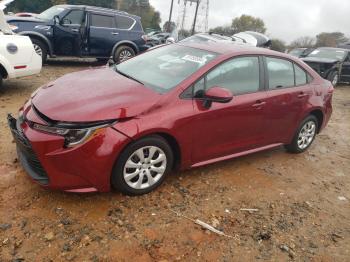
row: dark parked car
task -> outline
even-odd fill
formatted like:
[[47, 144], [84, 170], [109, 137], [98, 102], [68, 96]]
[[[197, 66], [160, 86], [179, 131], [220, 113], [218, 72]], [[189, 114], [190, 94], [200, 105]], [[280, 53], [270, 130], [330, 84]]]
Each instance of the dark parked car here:
[[311, 53], [315, 48], [294, 48], [296, 49], [292, 49], [289, 53], [290, 55], [301, 58], [305, 57]]
[[167, 39], [169, 38], [171, 34], [169, 33], [157, 33], [159, 34], [152, 35], [147, 37], [147, 45], [151, 46], [152, 47], [163, 44], [165, 44]]
[[350, 50], [337, 48], [324, 47], [322, 48], [318, 48], [313, 51], [306, 57], [301, 59], [311, 67], [324, 78], [332, 82], [333, 86], [336, 86], [340, 82], [350, 82]]
[[48, 54], [52, 57], [57, 56], [94, 57], [101, 59], [107, 59], [112, 56], [115, 62], [121, 62], [132, 57], [141, 52], [147, 50], [146, 40], [141, 23], [140, 17], [116, 10], [80, 5], [58, 5], [52, 7], [40, 14], [34, 17], [7, 17], [7, 20], [17, 34], [30, 36], [37, 52], [42, 56], [44, 62]]
[[113, 67], [88, 70], [67, 75], [39, 89], [21, 109], [17, 120], [9, 115], [8, 121], [16, 142], [20, 162], [34, 181], [47, 188], [75, 192], [108, 191], [113, 187], [127, 194], [143, 194], [151, 191], [161, 184], [172, 169], [188, 169], [284, 145], [290, 152], [301, 153], [308, 149], [317, 135], [327, 124], [331, 116], [333, 86], [298, 59], [266, 49], [234, 45], [227, 43], [187, 43], [168, 45], [156, 48]]

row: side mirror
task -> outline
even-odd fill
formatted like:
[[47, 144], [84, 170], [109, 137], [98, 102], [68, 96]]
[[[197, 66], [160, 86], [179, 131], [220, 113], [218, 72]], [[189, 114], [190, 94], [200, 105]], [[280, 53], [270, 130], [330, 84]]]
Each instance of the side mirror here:
[[233, 98], [233, 95], [231, 91], [225, 88], [219, 87], [215, 86], [217, 87], [212, 87], [205, 91], [204, 98], [204, 106], [205, 108], [209, 108], [213, 102], [220, 103], [226, 103], [230, 102]]
[[55, 25], [60, 24], [60, 20], [59, 16], [55, 15], [57, 16], [54, 16], [53, 21], [54, 19], [54, 23]]

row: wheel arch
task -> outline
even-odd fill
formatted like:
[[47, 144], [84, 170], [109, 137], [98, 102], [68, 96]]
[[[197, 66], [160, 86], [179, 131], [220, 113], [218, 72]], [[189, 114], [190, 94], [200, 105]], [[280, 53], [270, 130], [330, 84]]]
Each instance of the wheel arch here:
[[0, 74], [2, 77], [3, 78], [7, 78], [8, 77], [8, 73], [5, 67], [0, 63]]
[[324, 114], [322, 110], [320, 109], [314, 109], [310, 111], [308, 115], [312, 115], [316, 117], [318, 121], [318, 128], [317, 133], [319, 133], [322, 128], [324, 120]]
[[46, 45], [50, 56], [54, 55], [53, 54], [53, 47], [51, 43], [47, 37], [39, 33], [30, 31], [22, 31], [24, 32], [20, 32], [19, 35], [22, 35], [30, 37], [32, 39], [36, 39], [41, 41]]
[[139, 53], [139, 49], [135, 43], [131, 41], [125, 40], [126, 41], [121, 41], [114, 45], [113, 50], [112, 48], [111, 56], [114, 56], [116, 50], [121, 46], [128, 46], [132, 48], [135, 52], [135, 54], [138, 54]]

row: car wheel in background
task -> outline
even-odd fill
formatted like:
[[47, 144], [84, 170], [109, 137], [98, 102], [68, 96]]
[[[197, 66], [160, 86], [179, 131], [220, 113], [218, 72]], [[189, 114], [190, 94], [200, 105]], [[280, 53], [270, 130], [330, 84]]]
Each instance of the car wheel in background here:
[[165, 139], [157, 135], [144, 138], [132, 143], [122, 152], [113, 169], [111, 180], [113, 187], [123, 193], [129, 195], [142, 195], [150, 192], [159, 186], [164, 180], [166, 176], [172, 169], [174, 156], [171, 148]]
[[127, 46], [121, 46], [117, 48], [113, 56], [114, 62], [117, 63], [121, 63], [135, 56], [135, 52], [131, 47]]
[[317, 133], [318, 127], [318, 121], [316, 117], [312, 115], [310, 115], [304, 119], [298, 129], [295, 135], [291, 144], [285, 146], [287, 150], [288, 151], [292, 153], [301, 153], [307, 150], [311, 145], [314, 140]]
[[44, 64], [46, 62], [47, 58], [47, 53], [48, 51], [46, 45], [41, 41], [36, 39], [32, 39], [32, 42], [36, 53], [42, 57], [42, 63]]
[[328, 79], [332, 84], [335, 88], [338, 84], [339, 80], [339, 76], [337, 72], [335, 71], [334, 71], [329, 75]]

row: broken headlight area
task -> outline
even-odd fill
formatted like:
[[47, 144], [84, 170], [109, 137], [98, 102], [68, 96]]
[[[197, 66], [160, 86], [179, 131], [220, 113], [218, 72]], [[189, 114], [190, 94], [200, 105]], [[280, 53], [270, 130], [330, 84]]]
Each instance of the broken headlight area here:
[[95, 134], [100, 130], [116, 123], [116, 120], [107, 120], [109, 121], [104, 121], [89, 123], [82, 123], [78, 124], [74, 123], [58, 123], [55, 125], [43, 125], [34, 123], [30, 126], [37, 131], [56, 135], [63, 136], [65, 140], [64, 145], [66, 147], [73, 147], [84, 143], [87, 141]]

